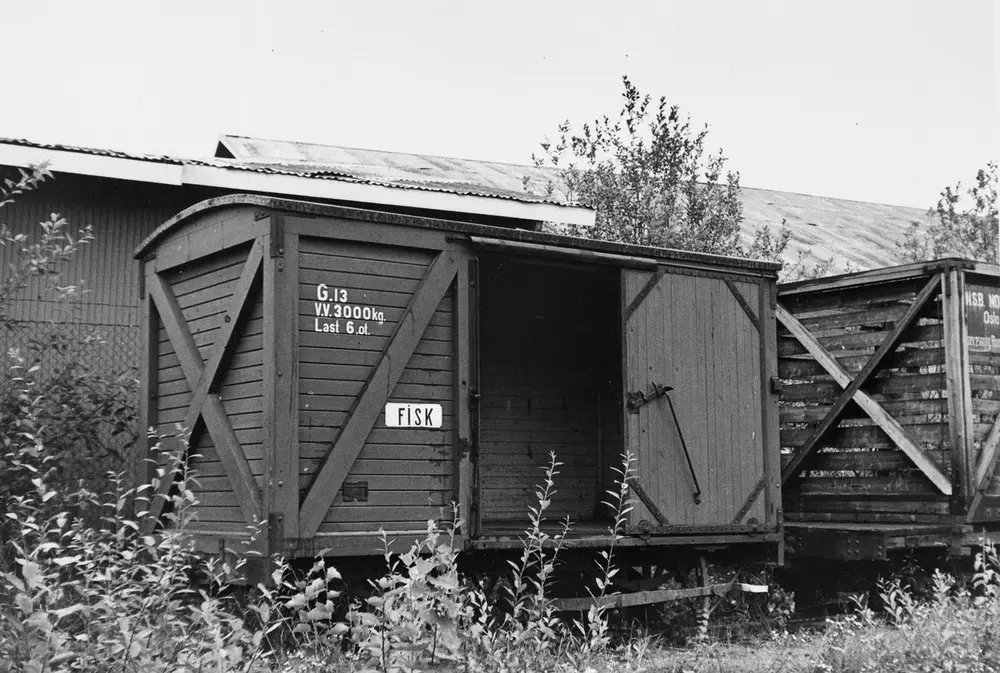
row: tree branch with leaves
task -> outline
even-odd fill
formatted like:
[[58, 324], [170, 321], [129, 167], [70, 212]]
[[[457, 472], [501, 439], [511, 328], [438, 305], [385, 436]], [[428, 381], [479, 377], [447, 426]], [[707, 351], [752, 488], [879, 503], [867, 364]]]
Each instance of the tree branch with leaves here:
[[571, 227], [561, 232], [602, 240], [780, 261], [791, 235], [783, 224], [775, 235], [766, 227], [759, 228], [751, 245], [744, 246], [741, 235], [743, 216], [738, 173], [727, 170], [727, 159], [721, 151], [714, 155], [705, 153], [708, 128], [695, 129], [677, 105], [669, 106], [664, 96], [655, 101], [649, 94], [643, 95], [627, 76], [623, 78], [623, 108], [617, 118], [602, 117], [575, 130], [568, 121], [559, 125], [556, 140], [542, 142], [542, 156], [533, 156], [536, 165], [560, 168], [569, 196], [597, 211], [594, 227]]
[[997, 198], [998, 176], [996, 162], [990, 162], [978, 171], [973, 185], [964, 192], [967, 199], [963, 199], [961, 183], [944, 188], [935, 207], [931, 208], [928, 213], [934, 220], [928, 227], [916, 222], [912, 223], [902, 241], [896, 243], [898, 253], [905, 263], [951, 256], [955, 256], [995, 263], [1000, 262], [998, 254], [998, 220]]

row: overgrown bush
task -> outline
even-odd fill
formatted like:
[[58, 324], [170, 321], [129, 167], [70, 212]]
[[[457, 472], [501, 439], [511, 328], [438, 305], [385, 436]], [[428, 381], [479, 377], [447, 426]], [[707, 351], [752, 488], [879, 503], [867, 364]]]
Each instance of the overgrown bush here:
[[[0, 431], [3, 443], [0, 454], [0, 515], [12, 497], [25, 494], [33, 488], [32, 479], [50, 471], [49, 482], [104, 475], [104, 468], [124, 469], [127, 465], [121, 451], [134, 442], [136, 380], [132, 372], [108, 373], [92, 366], [103, 343], [98, 331], [73, 320], [83, 287], [64, 278], [65, 267], [81, 246], [90, 244], [93, 239], [89, 226], [73, 233], [67, 221], [54, 213], [47, 221], [39, 223], [35, 237], [13, 230], [0, 221], [0, 242], [10, 263], [0, 276], [0, 336], [4, 363], [0, 371]], [[29, 294], [33, 301], [44, 300], [52, 310], [53, 319], [40, 332], [35, 324], [31, 338], [25, 338], [24, 325], [11, 316], [11, 307]], [[21, 172], [18, 180], [6, 179], [0, 190], [0, 216], [5, 206], [51, 177], [44, 167]], [[37, 448], [45, 445], [44, 456]], [[4, 534], [0, 526], [0, 541]]]
[[821, 670], [841, 673], [940, 671], [990, 672], [1000, 670], [1000, 565], [995, 547], [984, 539], [981, 551], [975, 556], [975, 571], [971, 588], [962, 586], [951, 577], [936, 570], [932, 578], [933, 596], [929, 601], [915, 600], [909, 587], [896, 580], [879, 581], [878, 590], [884, 613], [879, 616], [860, 601], [855, 615], [831, 623], [825, 638], [827, 643], [821, 654]]

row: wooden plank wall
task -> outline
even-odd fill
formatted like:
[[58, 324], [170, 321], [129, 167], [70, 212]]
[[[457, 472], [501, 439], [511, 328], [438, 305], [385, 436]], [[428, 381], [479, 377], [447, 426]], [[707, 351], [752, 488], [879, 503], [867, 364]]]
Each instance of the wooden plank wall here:
[[605, 517], [602, 477], [610, 460], [621, 461], [620, 420], [621, 396], [613, 372], [620, 360], [616, 346], [617, 274], [610, 271], [505, 261], [485, 257], [480, 264], [480, 336], [481, 398], [479, 460], [480, 508], [484, 532], [489, 532], [490, 522], [526, 521], [529, 506], [536, 504], [535, 486], [541, 482], [552, 451], [563, 464], [556, 479], [557, 492], [547, 513], [556, 519], [567, 515], [578, 521]]
[[[216, 335], [221, 328], [250, 247], [242, 246], [168, 271], [164, 276], [174, 293], [203, 360], [207, 361], [214, 351]], [[259, 486], [263, 487], [262, 408], [262, 296], [257, 292], [250, 314], [237, 339], [232, 359], [225, 368], [220, 394], [224, 407]], [[194, 527], [220, 531], [245, 532], [247, 524], [243, 517], [231, 485], [207, 432], [202, 432], [192, 450], [189, 466], [196, 478], [194, 492], [200, 503], [194, 508], [198, 519]], [[165, 329], [160, 327], [158, 341], [157, 408], [158, 427], [162, 433], [173, 433], [176, 424], [183, 421], [192, 395]]]
[[[675, 388], [670, 394], [702, 493], [701, 504], [694, 503], [691, 475], [666, 400], [658, 399], [643, 406], [639, 414], [628, 414], [630, 446], [639, 453], [639, 481], [671, 525], [729, 525], [764, 473], [764, 449], [762, 441], [760, 335], [723, 279], [666, 272], [625, 324], [627, 389], [651, 392], [653, 382]], [[650, 271], [626, 271], [624, 293], [628, 301], [637, 296], [650, 278]], [[760, 285], [754, 282], [733, 282], [750, 307], [758, 310]], [[766, 522], [765, 498], [760, 495], [743, 518]], [[644, 519], [656, 526], [656, 517], [637, 502], [632, 524]]]
[[[435, 255], [434, 251], [301, 237], [299, 259], [299, 383], [300, 495], [309, 486], [337, 431], [344, 424], [360, 392]], [[427, 519], [449, 518], [450, 503], [457, 498], [454, 481], [454, 380], [453, 305], [454, 289], [450, 290], [437, 308], [389, 401], [438, 403], [444, 408], [442, 429], [388, 428], [380, 416], [344, 483], [367, 482], [368, 501], [344, 501], [342, 491], [338, 493], [318, 532], [322, 533], [371, 533], [381, 527], [388, 531], [424, 529]], [[315, 332], [317, 284], [347, 291], [347, 305], [366, 306], [385, 313], [383, 323], [367, 321], [371, 334], [364, 336], [345, 334], [346, 321], [340, 320], [340, 334]]]
[[[875, 423], [857, 407], [851, 404], [836, 427], [826, 437], [816, 455], [807, 461], [804, 476], [784, 484], [784, 504], [786, 515], [793, 519], [842, 520], [931, 520], [949, 514], [949, 502]], [[899, 349], [887, 358], [887, 364], [863, 388], [894, 416], [947, 475], [952, 476], [953, 456], [950, 447], [943, 322], [940, 297], [932, 297], [914, 325], [904, 332]], [[820, 342], [850, 374], [859, 372], [929, 278], [922, 276], [889, 283], [843, 289], [835, 292], [780, 295], [779, 300]], [[778, 325], [779, 376], [784, 380], [781, 401], [781, 444], [784, 461], [803, 444], [843, 390], [785, 329]], [[976, 425], [977, 435], [985, 430]]]

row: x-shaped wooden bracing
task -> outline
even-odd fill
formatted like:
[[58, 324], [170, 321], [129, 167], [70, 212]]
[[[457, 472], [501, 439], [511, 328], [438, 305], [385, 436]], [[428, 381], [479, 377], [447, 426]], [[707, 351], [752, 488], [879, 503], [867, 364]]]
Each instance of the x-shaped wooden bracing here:
[[[199, 418], [208, 432], [225, 471], [229, 478], [245, 521], [249, 524], [260, 520], [261, 506], [260, 493], [248, 462], [236, 436], [219, 395], [216, 391], [222, 373], [219, 369], [238, 341], [234, 337], [250, 310], [252, 293], [261, 286], [263, 247], [261, 240], [257, 239], [249, 254], [227, 309], [226, 316], [218, 333], [211, 356], [204, 362], [187, 326], [181, 309], [169, 285], [154, 273], [147, 280], [147, 286], [160, 320], [174, 349], [192, 394], [182, 427], [191, 433], [189, 443], [194, 446], [197, 440], [196, 430], [201, 429]], [[162, 476], [156, 492], [152, 495], [144, 527], [147, 531], [153, 527], [162, 510], [174, 480], [167, 474]], [[162, 452], [159, 462], [162, 468], [170, 458], [170, 452]]]
[[897, 323], [857, 376], [852, 377], [820, 343], [789, 311], [779, 304], [776, 309], [776, 315], [779, 320], [844, 390], [824, 418], [806, 441], [794, 454], [782, 472], [782, 484], [798, 474], [804, 460], [818, 448], [824, 435], [838, 423], [843, 412], [851, 401], [857, 403], [935, 485], [945, 495], [952, 495], [952, 485], [935, 461], [926, 454], [898, 421], [894, 418], [874, 399], [860, 389], [872, 376], [886, 356], [898, 346], [901, 335], [911, 324], [941, 282], [941, 274], [936, 274], [920, 291], [905, 314]]

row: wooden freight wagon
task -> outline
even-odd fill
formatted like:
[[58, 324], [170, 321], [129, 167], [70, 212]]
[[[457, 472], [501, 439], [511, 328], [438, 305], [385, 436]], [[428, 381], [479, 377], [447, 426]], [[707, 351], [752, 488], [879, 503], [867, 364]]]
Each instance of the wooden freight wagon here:
[[434, 519], [448, 518], [452, 501], [461, 507], [461, 544], [470, 551], [515, 547], [551, 451], [562, 463], [549, 513], [572, 518], [571, 545], [606, 545], [609, 512], [601, 503], [627, 447], [637, 458], [636, 498], [625, 545], [654, 548], [664, 545], [756, 545], [774, 556], [780, 547], [776, 396], [771, 391], [777, 365], [773, 316], [776, 266], [771, 264], [239, 194], [202, 202], [162, 225], [136, 252], [142, 261], [144, 340], [142, 423], [170, 436], [178, 424], [192, 431], [186, 461], [198, 476], [195, 528], [201, 547], [210, 552], [248, 537], [248, 527], [263, 522], [260, 550], [294, 556], [376, 554], [379, 527], [406, 544]]
[[1000, 521], [1000, 479], [996, 476], [1000, 423], [1000, 267], [959, 259], [945, 259], [779, 286], [779, 372], [783, 382], [781, 406], [782, 483], [790, 553], [853, 558], [883, 558], [894, 549], [968, 545], [977, 528]]

